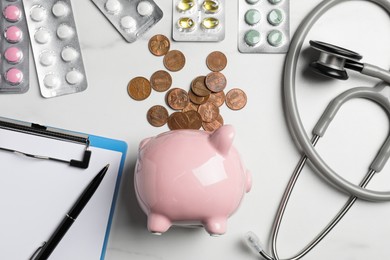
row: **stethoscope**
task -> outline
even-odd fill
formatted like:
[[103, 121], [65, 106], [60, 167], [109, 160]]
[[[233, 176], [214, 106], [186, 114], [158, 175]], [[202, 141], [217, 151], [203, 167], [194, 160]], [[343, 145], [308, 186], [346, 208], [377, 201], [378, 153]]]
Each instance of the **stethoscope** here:
[[[311, 250], [326, 236], [348, 211], [358, 198], [371, 201], [390, 201], [390, 191], [382, 192], [365, 189], [367, 185], [374, 175], [382, 170], [390, 156], [390, 135], [386, 140], [371, 164], [367, 173], [359, 185], [355, 185], [343, 178], [328, 166], [314, 148], [320, 137], [323, 137], [328, 127], [343, 104], [352, 99], [359, 98], [364, 98], [375, 102], [384, 108], [390, 117], [390, 89], [387, 84], [390, 84], [390, 72], [373, 65], [359, 62], [363, 57], [355, 52], [333, 45], [317, 41], [310, 41], [311, 47], [320, 52], [319, 59], [310, 64], [315, 71], [326, 76], [343, 80], [348, 79], [347, 69], [353, 70], [369, 76], [377, 78], [384, 81], [374, 87], [356, 87], [343, 92], [331, 101], [313, 130], [313, 137], [309, 138], [304, 128], [299, 114], [295, 92], [295, 79], [297, 64], [304, 40], [313, 25], [324, 13], [337, 4], [352, 0], [325, 0], [310, 12], [298, 28], [291, 42], [284, 69], [284, 97], [285, 111], [290, 131], [296, 144], [301, 148], [303, 154], [289, 181], [276, 214], [271, 233], [271, 255], [267, 254], [260, 244], [256, 235], [252, 232], [248, 232], [246, 240], [263, 258], [270, 260], [279, 260], [276, 245], [278, 234], [283, 216], [292, 191], [299, 176], [307, 160], [312, 169], [338, 188], [352, 195], [344, 206], [332, 220], [310, 243], [294, 256], [285, 260], [297, 260], [303, 257]], [[390, 14], [390, 0], [368, 0], [381, 6]]]

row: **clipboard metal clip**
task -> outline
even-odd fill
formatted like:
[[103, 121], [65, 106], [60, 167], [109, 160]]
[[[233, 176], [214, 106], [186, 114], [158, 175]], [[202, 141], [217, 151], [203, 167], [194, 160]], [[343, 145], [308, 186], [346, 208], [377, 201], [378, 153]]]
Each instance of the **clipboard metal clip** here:
[[30, 124], [18, 121], [2, 118], [0, 116], [0, 128], [3, 129], [25, 133], [63, 141], [66, 141], [85, 145], [84, 153], [81, 160], [71, 159], [70, 161], [61, 159], [47, 156], [32, 154], [16, 150], [3, 147], [0, 147], [0, 150], [10, 152], [32, 158], [36, 159], [49, 160], [65, 163], [69, 164], [70, 166], [85, 169], [87, 169], [89, 165], [91, 154], [89, 147], [90, 143], [88, 135], [72, 133], [58, 129], [51, 128], [37, 124]]

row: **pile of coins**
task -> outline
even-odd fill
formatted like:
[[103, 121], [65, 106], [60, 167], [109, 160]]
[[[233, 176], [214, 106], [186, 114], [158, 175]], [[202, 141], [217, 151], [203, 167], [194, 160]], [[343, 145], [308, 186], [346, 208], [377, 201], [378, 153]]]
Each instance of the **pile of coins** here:
[[[214, 131], [224, 124], [224, 120], [220, 113], [220, 107], [225, 103], [231, 110], [240, 110], [246, 105], [247, 99], [245, 92], [237, 88], [232, 89], [225, 95], [224, 91], [228, 82], [225, 77], [221, 72], [227, 66], [227, 58], [222, 52], [214, 51], [207, 56], [206, 63], [211, 72], [204, 76], [199, 76], [192, 80], [189, 91], [179, 88], [174, 88], [170, 89], [172, 85], [172, 78], [169, 72], [163, 70], [155, 71], [149, 80], [143, 77], [137, 77], [132, 79], [128, 85], [128, 92], [131, 97], [136, 100], [145, 100], [151, 93], [152, 87], [155, 91], [162, 92], [169, 90], [166, 95], [166, 102], [169, 107], [175, 111], [170, 115], [165, 107], [160, 105], [156, 105], [150, 108], [147, 113], [147, 120], [152, 125], [158, 127], [168, 124], [169, 129], [173, 130], [180, 129], [198, 129], [202, 128], [207, 131]], [[156, 56], [164, 56], [164, 65], [167, 70], [172, 71], [179, 71], [185, 66], [185, 57], [183, 53], [177, 50], [170, 50], [170, 42], [164, 35], [154, 35], [149, 42], [149, 50]]]

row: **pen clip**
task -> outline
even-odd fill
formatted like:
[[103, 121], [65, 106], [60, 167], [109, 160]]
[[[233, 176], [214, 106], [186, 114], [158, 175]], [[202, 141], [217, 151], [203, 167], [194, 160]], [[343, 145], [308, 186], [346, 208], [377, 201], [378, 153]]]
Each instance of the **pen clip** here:
[[34, 260], [35, 258], [45, 245], [46, 243], [47, 242], [43, 242], [43, 244], [39, 247], [38, 247], [31, 257], [30, 256], [29, 260]]

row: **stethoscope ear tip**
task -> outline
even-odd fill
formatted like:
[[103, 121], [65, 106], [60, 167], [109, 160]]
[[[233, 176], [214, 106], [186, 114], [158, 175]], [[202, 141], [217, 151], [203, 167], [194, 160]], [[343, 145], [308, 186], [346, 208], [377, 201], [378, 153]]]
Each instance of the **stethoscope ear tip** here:
[[257, 253], [263, 251], [263, 250], [260, 244], [259, 239], [256, 234], [251, 231], [250, 231], [245, 234], [245, 241], [248, 246], [249, 247], [255, 250], [256, 250]]

